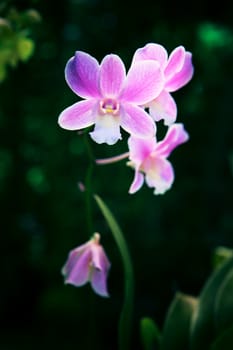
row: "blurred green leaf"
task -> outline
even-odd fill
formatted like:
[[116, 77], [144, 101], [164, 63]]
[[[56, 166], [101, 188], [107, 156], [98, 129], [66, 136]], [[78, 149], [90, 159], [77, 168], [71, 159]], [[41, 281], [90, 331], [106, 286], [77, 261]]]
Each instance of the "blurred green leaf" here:
[[0, 82], [4, 80], [6, 76], [6, 69], [5, 65], [1, 64], [0, 65]]
[[218, 267], [227, 259], [233, 256], [233, 249], [228, 248], [226, 247], [220, 246], [216, 248], [213, 255], [213, 264], [214, 268]]
[[35, 47], [35, 43], [29, 36], [32, 31], [32, 25], [40, 21], [41, 19], [40, 14], [36, 10], [32, 9], [27, 10], [23, 12], [20, 12], [13, 8], [11, 8], [6, 15], [6, 18], [0, 18], [0, 81], [2, 81], [6, 78], [7, 66], [16, 67], [19, 61], [20, 60], [25, 62], [33, 55]]
[[164, 326], [163, 328], [161, 350], [187, 350], [189, 346], [190, 326], [192, 316], [195, 309], [197, 305], [198, 300], [195, 298], [181, 293], [177, 293], [170, 306], [167, 313]]
[[205, 350], [209, 347], [215, 336], [215, 330], [214, 317], [215, 319], [214, 309], [216, 300], [216, 296], [229, 271], [233, 268], [233, 256], [225, 261], [222, 265], [215, 270], [207, 281], [200, 295], [198, 306], [195, 311], [193, 316], [191, 328], [191, 350]]
[[34, 51], [35, 45], [33, 41], [33, 40], [30, 39], [25, 37], [19, 37], [17, 42], [17, 46], [18, 54], [19, 58], [23, 61], [27, 61], [32, 55]]
[[161, 337], [160, 332], [157, 326], [153, 320], [150, 318], [146, 317], [141, 319], [140, 324], [140, 330], [141, 338], [144, 350], [152, 350], [159, 349]]
[[233, 267], [228, 273], [225, 279], [220, 287], [216, 296], [215, 307], [215, 316], [216, 326], [217, 330], [223, 330], [233, 324]]
[[233, 324], [232, 326], [228, 328], [228, 329], [221, 333], [213, 343], [210, 348], [210, 350], [232, 350], [233, 346]]

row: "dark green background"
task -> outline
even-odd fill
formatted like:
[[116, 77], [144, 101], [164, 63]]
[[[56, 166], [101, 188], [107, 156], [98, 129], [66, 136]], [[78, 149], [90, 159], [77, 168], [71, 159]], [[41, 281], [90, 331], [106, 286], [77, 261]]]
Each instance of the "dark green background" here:
[[[93, 295], [89, 285], [77, 289], [71, 286], [64, 286], [60, 271], [70, 249], [86, 241], [89, 236], [86, 222], [85, 195], [77, 187], [78, 180], [84, 182], [89, 162], [83, 136], [59, 128], [57, 121], [59, 113], [68, 106], [77, 101], [77, 97], [68, 87], [64, 78], [64, 65], [77, 49], [86, 51], [100, 60], [108, 53], [115, 53], [121, 56], [128, 69], [134, 51], [149, 42], [156, 42], [165, 46], [169, 53], [178, 45], [182, 45], [193, 54], [195, 73], [191, 83], [173, 94], [178, 106], [178, 122], [182, 122], [190, 135], [190, 142], [176, 149], [170, 158], [175, 168], [176, 178], [172, 189], [163, 196], [155, 196], [145, 185], [136, 195], [128, 195], [128, 189], [133, 177], [133, 171], [122, 162], [116, 164], [94, 168], [92, 190], [102, 197], [116, 216], [126, 236], [134, 264], [136, 285], [134, 337], [134, 349], [141, 349], [138, 329], [140, 317], [150, 316], [162, 327], [166, 311], [176, 291], [197, 296], [212, 270], [212, 253], [219, 244], [233, 249], [232, 183], [233, 165], [232, 121], [233, 37], [233, 10], [230, 1], [213, 6], [213, 2], [174, 2], [170, 4], [164, 1], [88, 0], [42, 1], [11, 1], [19, 11], [32, 7], [40, 12], [42, 21], [32, 35], [37, 46], [34, 55], [28, 63], [20, 64], [15, 70], [9, 69], [7, 78], [0, 86], [0, 176], [1, 224], [0, 247], [1, 280], [0, 297], [0, 349], [6, 350], [49, 349], [117, 349], [117, 324], [123, 297], [122, 265], [114, 241], [106, 224], [96, 205], [92, 201], [94, 229], [102, 233], [102, 242], [112, 264], [109, 280], [110, 300]], [[90, 144], [96, 157], [107, 157], [126, 151], [126, 138], [114, 146], [98, 145], [90, 140]]]

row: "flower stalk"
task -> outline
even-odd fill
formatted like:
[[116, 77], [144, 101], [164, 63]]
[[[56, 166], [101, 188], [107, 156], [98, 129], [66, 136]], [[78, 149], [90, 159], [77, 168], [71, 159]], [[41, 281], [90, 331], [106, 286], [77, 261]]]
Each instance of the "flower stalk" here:
[[103, 201], [98, 195], [93, 195], [98, 205], [110, 228], [120, 253], [123, 265], [124, 271], [124, 301], [119, 321], [118, 335], [119, 343], [119, 350], [130, 350], [130, 340], [132, 328], [133, 309], [134, 295], [134, 283], [133, 268], [128, 248], [123, 234], [119, 226], [114, 217], [108, 208]]

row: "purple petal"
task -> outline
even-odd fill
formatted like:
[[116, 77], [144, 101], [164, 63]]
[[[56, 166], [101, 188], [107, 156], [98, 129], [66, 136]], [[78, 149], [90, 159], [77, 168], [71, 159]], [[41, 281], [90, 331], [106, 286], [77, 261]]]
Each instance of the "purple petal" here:
[[103, 60], [100, 67], [100, 88], [103, 96], [106, 97], [114, 97], [118, 96], [121, 90], [124, 81], [126, 76], [125, 68], [123, 63], [120, 58], [116, 55], [110, 54], [112, 55], [107, 55]]
[[194, 71], [193, 65], [192, 62], [192, 55], [190, 52], [186, 52], [184, 64], [181, 70], [172, 77], [167, 81], [166, 82], [165, 87], [167, 91], [172, 92], [177, 90], [187, 84], [191, 79], [193, 75]]
[[88, 54], [81, 51], [77, 51], [74, 56], [67, 63], [65, 69], [65, 76], [67, 83], [72, 90], [78, 95], [83, 98], [100, 98], [99, 85], [99, 65], [96, 59]]
[[159, 67], [159, 63], [155, 61], [149, 60], [145, 60], [143, 61], [138, 61], [132, 64], [127, 76], [121, 96], [121, 100], [139, 105], [143, 105], [157, 97], [162, 90], [164, 86], [164, 78], [162, 73]]
[[162, 46], [158, 44], [149, 43], [142, 48], [139, 48], [135, 53], [133, 58], [133, 62], [135, 62], [141, 60], [155, 60], [159, 62], [161, 69], [164, 69], [167, 63], [168, 55], [166, 49]]
[[95, 268], [106, 272], [108, 271], [110, 267], [110, 263], [104, 250], [101, 244], [96, 244], [92, 246], [92, 264]]
[[168, 190], [170, 189], [174, 181], [174, 173], [173, 168], [171, 164], [168, 160], [160, 158], [155, 158], [152, 166], [146, 173], [145, 180], [148, 186], [154, 188], [155, 188], [154, 193], [155, 194], [163, 194]]
[[129, 192], [130, 194], [134, 194], [136, 192], [142, 187], [144, 180], [144, 175], [138, 171], [135, 171], [135, 174], [134, 179], [130, 187]]
[[67, 284], [71, 284], [77, 286], [81, 286], [88, 282], [89, 278], [89, 270], [91, 258], [91, 251], [90, 249], [86, 249], [80, 254], [75, 251], [75, 250], [71, 252], [68, 258], [68, 260], [64, 267], [63, 267], [62, 271], [65, 276], [65, 283]]
[[90, 100], [86, 101], [81, 101], [72, 105], [64, 110], [60, 115], [58, 120], [58, 124], [63, 128], [69, 130], [77, 130], [88, 127], [95, 123], [96, 114], [95, 109], [96, 111], [96, 101]]
[[120, 138], [121, 140], [120, 126], [120, 122], [119, 117], [114, 116], [110, 115], [100, 115], [96, 120], [94, 131], [93, 130], [90, 134], [91, 138], [98, 144], [107, 143], [108, 145], [112, 145], [116, 143]]
[[148, 104], [150, 114], [155, 121], [159, 121], [164, 118], [164, 124], [166, 125], [170, 125], [175, 122], [177, 115], [177, 107], [175, 101], [171, 95], [167, 92], [166, 91], [162, 91], [160, 95], [155, 99]]
[[124, 113], [121, 120], [121, 125], [123, 129], [124, 129], [133, 136], [141, 138], [149, 138], [154, 136], [156, 131], [155, 123], [154, 123], [152, 119], [142, 108], [128, 104], [124, 104]]
[[189, 138], [188, 134], [181, 123], [177, 123], [170, 126], [164, 139], [157, 144], [156, 149], [156, 153], [159, 153], [161, 156], [168, 157], [173, 150], [179, 145], [186, 142]]
[[142, 139], [133, 137], [128, 138], [129, 153], [130, 151], [129, 158], [134, 164], [135, 164], [138, 169], [140, 166], [144, 161], [150, 154], [154, 149], [156, 146], [156, 138], [154, 137], [146, 139]]
[[184, 64], [185, 58], [185, 50], [183, 46], [180, 46], [175, 49], [172, 52], [169, 57], [167, 64], [167, 66], [164, 71], [166, 80], [170, 79], [172, 77], [178, 72], [181, 70]]
[[94, 291], [99, 295], [103, 297], [108, 297], [109, 295], [107, 288], [107, 274], [103, 271], [96, 269], [94, 269], [92, 273], [91, 281], [91, 285]]
[[108, 297], [109, 295], [107, 289], [107, 280], [108, 272], [110, 267], [110, 263], [106, 255], [102, 246], [101, 245], [97, 245], [92, 247], [92, 255], [93, 259], [92, 264], [93, 267], [90, 280], [92, 288], [93, 288], [96, 293], [104, 297]]

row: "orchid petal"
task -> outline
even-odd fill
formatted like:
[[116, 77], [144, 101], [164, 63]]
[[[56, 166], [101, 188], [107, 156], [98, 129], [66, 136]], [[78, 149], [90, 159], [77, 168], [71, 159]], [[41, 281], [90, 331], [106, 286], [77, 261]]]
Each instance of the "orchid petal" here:
[[191, 79], [193, 75], [194, 71], [194, 70], [192, 62], [192, 55], [190, 52], [186, 52], [185, 57], [184, 63], [182, 69], [173, 76], [168, 80], [166, 81], [165, 88], [167, 91], [172, 92], [177, 90], [187, 84]]
[[164, 139], [157, 144], [156, 149], [156, 153], [158, 153], [162, 156], [164, 157], [168, 157], [173, 150], [179, 145], [188, 141], [189, 137], [188, 133], [185, 130], [183, 124], [179, 123], [170, 126]]
[[155, 124], [152, 119], [142, 108], [128, 104], [124, 104], [124, 115], [122, 116], [121, 123], [122, 128], [126, 130], [127, 132], [136, 137], [143, 138], [149, 138], [154, 136], [155, 134], [156, 129]]
[[69, 130], [78, 130], [84, 128], [85, 128], [94, 124], [96, 116], [95, 109], [96, 105], [96, 101], [90, 100], [84, 100], [86, 101], [81, 101], [72, 105], [64, 110], [60, 115], [58, 120], [58, 124], [63, 128]]
[[161, 158], [155, 158], [153, 161], [154, 164], [146, 171], [145, 180], [148, 186], [150, 187], [154, 187], [154, 194], [163, 194], [168, 190], [170, 189], [173, 183], [174, 179], [174, 173], [173, 168], [171, 164], [168, 160]]
[[86, 53], [81, 51], [77, 51], [74, 56], [67, 63], [65, 69], [65, 78], [70, 88], [78, 95], [83, 98], [100, 98], [99, 85], [99, 65], [96, 59]]
[[124, 65], [121, 59], [116, 55], [110, 54], [112, 55], [107, 55], [103, 60], [100, 66], [100, 88], [103, 96], [108, 97], [115, 97], [120, 94], [119, 93], [121, 89], [126, 76], [125, 69]]
[[91, 259], [91, 253], [90, 249], [87, 249], [80, 254], [76, 253], [76, 251], [75, 250], [70, 253], [68, 260], [62, 271], [65, 272], [65, 283], [68, 284], [72, 284], [76, 286], [81, 286], [85, 284], [89, 279], [89, 263]]
[[130, 187], [129, 192], [130, 194], [134, 194], [136, 192], [142, 187], [144, 180], [144, 175], [138, 171], [135, 171], [135, 174], [134, 179]]
[[107, 290], [107, 273], [106, 271], [102, 271], [98, 269], [93, 269], [90, 282], [93, 289], [97, 294], [103, 297], [108, 297], [109, 295], [108, 291]]
[[133, 137], [130, 137], [128, 140], [129, 152], [130, 150], [129, 159], [139, 168], [140, 166], [143, 162], [150, 154], [154, 149], [156, 146], [156, 138], [154, 137], [146, 139], [142, 139]]
[[166, 50], [162, 45], [150, 43], [141, 48], [137, 49], [133, 57], [133, 63], [140, 60], [155, 60], [159, 62], [161, 69], [164, 69], [167, 63], [168, 55]]
[[157, 122], [161, 120], [162, 119], [164, 119], [164, 124], [169, 126], [170, 125], [175, 122], [177, 115], [177, 107], [175, 101], [171, 95], [167, 92], [166, 91], [162, 91], [160, 95], [155, 99], [148, 104], [149, 110], [149, 112], [153, 119]]
[[138, 61], [132, 64], [128, 72], [125, 82], [123, 90], [121, 94], [121, 100], [126, 102], [135, 103], [138, 105], [143, 105], [157, 97], [162, 90], [164, 86], [164, 78], [162, 73], [159, 67], [159, 63], [155, 61], [149, 60], [145, 60], [143, 61]]
[[165, 71], [164, 70], [166, 80], [167, 80], [172, 77], [178, 72], [181, 70], [184, 64], [185, 58], [185, 50], [183, 46], [180, 46], [175, 49], [172, 52], [169, 57]]
[[110, 263], [107, 257], [103, 248], [100, 244], [96, 244], [92, 246], [92, 265], [97, 269], [104, 271], [108, 271], [110, 267]]
[[119, 117], [114, 116], [110, 115], [106, 114], [108, 115], [103, 115], [99, 116], [96, 120], [94, 131], [90, 133], [91, 138], [97, 143], [99, 144], [106, 143], [109, 145], [111, 145], [115, 144], [118, 140], [122, 138], [121, 136], [120, 129], [120, 124]]
[[100, 245], [96, 245], [92, 246], [92, 270], [90, 278], [90, 280], [92, 287], [97, 294], [107, 297], [108, 296], [107, 285], [107, 277], [110, 266], [110, 263], [108, 259], [102, 246]]

